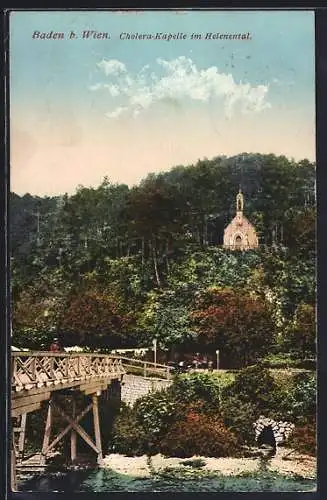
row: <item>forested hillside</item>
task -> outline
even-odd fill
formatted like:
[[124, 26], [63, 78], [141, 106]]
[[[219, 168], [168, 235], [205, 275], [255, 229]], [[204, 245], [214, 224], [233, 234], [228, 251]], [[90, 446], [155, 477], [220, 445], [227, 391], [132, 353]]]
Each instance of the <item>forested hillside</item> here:
[[[74, 195], [49, 198], [10, 194], [13, 342], [16, 346], [38, 348], [48, 345], [54, 335], [60, 336], [64, 345], [81, 345], [104, 349], [122, 346], [147, 346], [157, 337], [160, 346], [182, 351], [213, 353], [218, 347], [222, 352], [222, 362], [227, 366], [244, 366], [269, 353], [287, 353], [295, 358], [313, 357], [315, 349], [315, 166], [306, 160], [297, 163], [286, 158], [272, 155], [245, 154], [230, 158], [219, 157], [188, 166], [179, 166], [159, 174], [151, 174], [135, 187], [110, 183], [106, 178], [98, 188], [79, 187]], [[235, 213], [235, 197], [240, 185], [245, 197], [245, 214], [257, 229], [260, 245], [259, 249], [245, 252], [232, 252], [222, 248], [223, 230]]]

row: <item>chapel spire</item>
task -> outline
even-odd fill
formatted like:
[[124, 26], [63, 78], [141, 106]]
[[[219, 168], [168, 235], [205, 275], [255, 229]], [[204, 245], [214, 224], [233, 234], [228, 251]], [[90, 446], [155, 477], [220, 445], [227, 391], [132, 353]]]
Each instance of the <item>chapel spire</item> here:
[[241, 188], [239, 188], [239, 192], [236, 197], [236, 212], [238, 213], [242, 213], [244, 209], [244, 198], [242, 193]]

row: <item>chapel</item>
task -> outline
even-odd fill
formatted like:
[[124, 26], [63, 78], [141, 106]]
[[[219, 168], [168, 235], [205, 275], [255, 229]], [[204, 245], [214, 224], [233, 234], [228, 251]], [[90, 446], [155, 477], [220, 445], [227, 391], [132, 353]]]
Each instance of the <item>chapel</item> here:
[[244, 215], [243, 213], [244, 207], [244, 197], [240, 189], [236, 197], [236, 215], [225, 229], [224, 234], [223, 246], [232, 250], [250, 250], [258, 247], [258, 238], [254, 227]]

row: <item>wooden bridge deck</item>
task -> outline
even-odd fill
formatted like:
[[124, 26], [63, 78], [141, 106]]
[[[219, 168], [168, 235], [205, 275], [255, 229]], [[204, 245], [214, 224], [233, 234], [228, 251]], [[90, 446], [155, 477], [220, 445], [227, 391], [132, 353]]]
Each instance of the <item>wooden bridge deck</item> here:
[[13, 417], [36, 410], [40, 407], [42, 401], [50, 399], [51, 392], [71, 388], [76, 388], [87, 394], [100, 390], [104, 390], [113, 379], [120, 379], [126, 372], [120, 359], [104, 355], [55, 353], [47, 352], [12, 352], [11, 408]]
[[156, 363], [146, 362], [140, 360], [104, 354], [36, 352], [16, 351], [12, 353], [11, 407], [13, 418], [39, 409], [42, 401], [50, 399], [51, 393], [60, 390], [74, 388], [86, 394], [90, 394], [100, 391], [105, 390], [112, 380], [121, 379], [125, 373], [133, 373], [145, 377], [150, 375], [170, 379], [170, 367]]
[[12, 390], [16, 392], [23, 390], [29, 390], [46, 386], [54, 390], [56, 385], [59, 385], [97, 378], [115, 378], [120, 375], [126, 373], [119, 358], [106, 355], [90, 354], [76, 354], [41, 352], [18, 352], [12, 352]]

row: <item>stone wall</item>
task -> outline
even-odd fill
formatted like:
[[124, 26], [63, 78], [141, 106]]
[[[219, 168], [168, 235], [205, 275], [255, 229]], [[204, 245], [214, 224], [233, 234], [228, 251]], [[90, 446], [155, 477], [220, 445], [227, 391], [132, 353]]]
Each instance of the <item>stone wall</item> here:
[[135, 375], [127, 374], [123, 376], [121, 388], [121, 400], [129, 405], [133, 405], [136, 400], [152, 391], [165, 390], [172, 384], [171, 380], [162, 379], [154, 378], [146, 378]]

